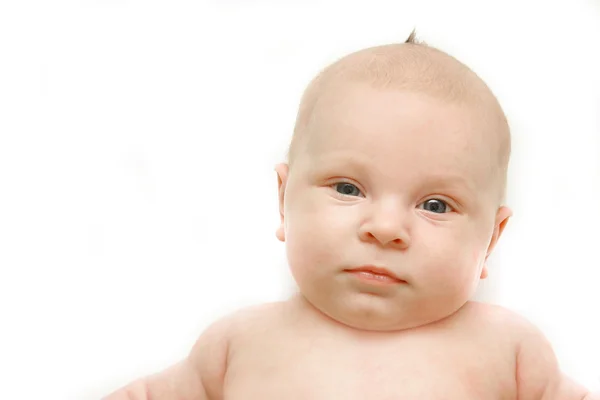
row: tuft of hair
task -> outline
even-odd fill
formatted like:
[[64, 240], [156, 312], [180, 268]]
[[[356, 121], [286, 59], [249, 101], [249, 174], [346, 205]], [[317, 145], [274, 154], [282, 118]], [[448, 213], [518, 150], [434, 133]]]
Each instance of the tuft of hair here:
[[408, 44], [414, 44], [418, 45], [423, 44], [422, 42], [417, 39], [416, 31], [416, 27], [415, 29], [413, 29], [406, 41], [403, 43]]

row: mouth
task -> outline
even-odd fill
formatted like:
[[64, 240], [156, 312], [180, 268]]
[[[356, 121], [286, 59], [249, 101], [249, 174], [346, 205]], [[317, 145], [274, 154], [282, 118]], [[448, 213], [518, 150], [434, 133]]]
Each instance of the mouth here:
[[362, 281], [375, 284], [406, 284], [407, 282], [396, 275], [390, 271], [384, 268], [372, 266], [363, 266], [355, 268], [344, 270]]

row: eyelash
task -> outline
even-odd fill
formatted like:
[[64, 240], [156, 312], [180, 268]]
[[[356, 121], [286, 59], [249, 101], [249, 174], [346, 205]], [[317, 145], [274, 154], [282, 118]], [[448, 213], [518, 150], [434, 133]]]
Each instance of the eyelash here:
[[[362, 190], [358, 186], [353, 183], [345, 181], [341, 181], [331, 184], [330, 186], [334, 191], [335, 195], [342, 199], [361, 197], [362, 196], [354, 196], [341, 193], [336, 190], [336, 186], [342, 184], [346, 184], [354, 186], [362, 195]], [[420, 203], [419, 206], [423, 205], [427, 202], [432, 200], [436, 200], [442, 202], [449, 210], [445, 213], [451, 212], [455, 212], [456, 208], [449, 202], [441, 198], [435, 197], [427, 199]], [[436, 213], [439, 214], [446, 214], [444, 213]]]

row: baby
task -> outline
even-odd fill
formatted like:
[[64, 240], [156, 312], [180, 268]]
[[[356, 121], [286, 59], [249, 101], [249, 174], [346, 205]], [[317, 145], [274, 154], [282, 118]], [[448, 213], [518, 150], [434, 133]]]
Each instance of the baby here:
[[523, 318], [501, 307], [470, 301], [480, 280], [487, 277], [486, 263], [512, 213], [503, 203], [510, 150], [509, 127], [501, 107], [485, 83], [465, 65], [444, 53], [415, 40], [414, 31], [405, 43], [373, 47], [350, 54], [324, 69], [310, 84], [302, 98], [287, 163], [277, 165], [280, 224], [275, 236], [286, 245], [288, 264], [300, 291], [288, 300], [241, 310], [214, 323], [202, 334], [186, 359], [158, 374], [138, 380], [108, 396], [106, 400], [204, 400], [293, 400], [506, 399], [583, 400], [599, 399], [562, 374], [550, 345], [539, 330]]

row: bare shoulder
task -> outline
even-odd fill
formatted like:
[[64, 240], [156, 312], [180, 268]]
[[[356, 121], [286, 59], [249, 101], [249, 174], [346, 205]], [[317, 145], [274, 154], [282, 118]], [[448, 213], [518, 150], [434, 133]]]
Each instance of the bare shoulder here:
[[194, 345], [187, 359], [201, 381], [208, 398], [223, 398], [223, 387], [229, 361], [232, 346], [238, 341], [260, 328], [273, 319], [272, 315], [282, 308], [282, 303], [269, 303], [243, 308], [222, 317], [209, 325], [201, 334]]
[[513, 341], [517, 347], [517, 352], [524, 346], [530, 346], [534, 344], [541, 347], [549, 347], [550, 345], [541, 329], [537, 326], [528, 318], [516, 312], [501, 306], [487, 303], [471, 302], [469, 304], [468, 318], [478, 321], [481, 324], [486, 324], [496, 332]]
[[560, 369], [557, 359], [550, 343], [544, 334], [532, 321], [517, 313], [500, 306], [489, 304], [472, 302], [465, 310], [466, 318], [479, 321], [493, 329], [498, 338], [509, 341], [514, 349], [517, 387], [519, 398], [528, 399], [552, 399], [578, 400], [583, 399], [586, 395], [591, 396], [584, 387], [563, 374]]
[[228, 343], [250, 333], [256, 329], [261, 329], [267, 324], [271, 324], [276, 321], [281, 315], [285, 315], [286, 302], [272, 302], [242, 308], [224, 316], [209, 325], [206, 329], [200, 336], [193, 350], [201, 350], [204, 344], [227, 346]]
[[470, 322], [488, 326], [496, 331], [509, 336], [515, 340], [520, 340], [524, 335], [528, 335], [537, 330], [534, 324], [521, 315], [513, 311], [502, 306], [488, 303], [476, 302], [469, 302], [463, 308], [464, 318]]
[[271, 324], [276, 321], [280, 315], [284, 315], [285, 302], [273, 302], [245, 307], [235, 311], [222, 317], [211, 324], [202, 332], [192, 351], [192, 355], [206, 354], [207, 346], [214, 348], [226, 348], [231, 342], [251, 333], [257, 329], [263, 329], [266, 324]]
[[252, 335], [271, 328], [275, 325], [280, 324], [289, 314], [289, 306], [287, 301], [281, 301], [277, 302], [272, 302], [249, 306], [240, 309], [226, 316], [209, 328], [220, 331], [218, 335], [225, 335], [230, 341], [234, 341], [249, 335]]
[[217, 320], [209, 325], [200, 335], [187, 357], [164, 370], [137, 380], [115, 391], [104, 399], [109, 400], [148, 399], [176, 399], [180, 400], [197, 399], [218, 399], [223, 398], [223, 388], [232, 346], [236, 341], [276, 320], [275, 315], [281, 312], [283, 304], [275, 303], [249, 307], [236, 311]]
[[516, 345], [520, 338], [525, 332], [533, 327], [531, 323], [521, 316], [513, 311], [499, 305], [481, 302], [469, 301], [454, 315], [453, 319], [457, 325], [464, 326], [464, 329], [470, 329], [483, 334], [497, 336], [502, 336], [505, 341], [511, 341]]

